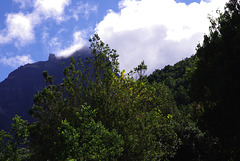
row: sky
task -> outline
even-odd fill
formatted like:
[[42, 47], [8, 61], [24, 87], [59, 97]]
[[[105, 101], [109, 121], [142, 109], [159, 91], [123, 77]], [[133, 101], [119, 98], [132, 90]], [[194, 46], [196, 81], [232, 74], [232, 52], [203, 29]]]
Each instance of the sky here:
[[88, 40], [94, 33], [98, 33], [101, 39], [112, 48], [117, 50], [119, 55], [120, 69], [129, 71], [138, 65], [144, 60], [148, 68], [147, 74], [151, 74], [156, 69], [160, 69], [167, 65], [171, 65], [185, 58], [195, 54], [196, 45], [202, 42], [204, 34], [208, 34], [210, 24], [208, 16], [217, 17], [216, 10], [223, 11], [226, 0], [108, 0], [11, 0], [0, 1], [0, 82], [7, 78], [8, 74], [24, 64], [47, 60], [50, 53], [60, 56], [68, 56], [75, 51], [89, 45]]

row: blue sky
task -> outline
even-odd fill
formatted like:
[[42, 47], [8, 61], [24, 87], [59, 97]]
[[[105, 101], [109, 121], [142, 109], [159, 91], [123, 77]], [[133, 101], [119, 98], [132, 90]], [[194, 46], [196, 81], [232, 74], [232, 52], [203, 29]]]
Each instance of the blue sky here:
[[215, 16], [216, 9], [222, 10], [227, 0], [152, 0], [65, 0], [8, 0], [0, 2], [0, 82], [4, 80], [10, 72], [27, 63], [31, 63], [47, 60], [50, 53], [54, 53], [58, 56], [66, 56], [79, 49], [84, 46], [88, 46], [88, 40], [91, 35], [96, 32], [99, 34], [103, 41], [109, 44], [111, 48], [117, 49], [119, 56], [120, 68], [128, 71], [136, 66], [143, 60], [148, 66], [148, 75], [156, 69], [162, 68], [166, 65], [175, 63], [194, 54], [197, 43], [201, 42], [204, 34], [207, 34], [209, 25], [208, 14]]

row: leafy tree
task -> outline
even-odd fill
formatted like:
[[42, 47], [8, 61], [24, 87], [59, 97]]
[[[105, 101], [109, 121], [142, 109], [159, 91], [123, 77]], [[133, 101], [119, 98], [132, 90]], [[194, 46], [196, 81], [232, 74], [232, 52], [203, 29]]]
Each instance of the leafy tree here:
[[192, 56], [192, 57], [184, 59], [185, 60], [180, 61], [172, 66], [168, 65], [164, 67], [164, 68], [160, 70], [158, 69], [156, 70], [151, 74], [147, 78], [150, 83], [155, 82], [160, 82], [167, 86], [171, 91], [173, 95], [179, 109], [182, 107], [180, 106], [185, 106], [191, 103], [192, 102], [189, 95], [189, 88], [188, 73], [190, 69], [194, 66], [195, 56]]
[[[123, 154], [120, 159], [141, 160], [168, 159], [174, 155], [180, 142], [175, 132], [173, 118], [168, 116], [177, 113], [176, 105], [169, 91], [164, 85], [155, 83], [153, 86], [149, 84], [144, 76], [144, 72], [147, 68], [143, 61], [132, 73], [125, 74], [125, 71], [119, 72], [117, 58], [118, 56], [115, 50], [110, 50], [108, 46], [103, 43], [97, 35], [89, 40], [91, 41], [92, 58], [87, 60], [88, 66], [82, 73], [81, 69], [83, 64], [72, 59], [72, 63], [69, 68], [66, 68], [64, 72], [66, 76], [64, 84], [68, 87], [65, 94], [78, 104], [86, 102], [93, 108], [97, 110], [96, 120], [101, 121], [105, 127], [111, 130], [115, 129], [123, 136], [124, 144], [123, 148], [124, 148]], [[146, 130], [147, 127], [150, 128], [154, 121], [157, 128], [153, 128]], [[140, 79], [135, 81], [133, 78], [136, 73]], [[168, 137], [159, 137], [164, 135], [168, 132]], [[154, 134], [152, 138], [148, 135], [150, 133]], [[143, 124], [147, 118], [150, 120]], [[149, 115], [154, 116], [149, 118]]]
[[[175, 156], [181, 142], [176, 132], [179, 126], [178, 122], [181, 117], [178, 109], [169, 89], [161, 83], [156, 83], [150, 84], [144, 75], [147, 68], [143, 61], [133, 72], [128, 74], [118, 69], [118, 56], [115, 50], [111, 49], [101, 41], [98, 35], [94, 35], [90, 40], [91, 44], [90, 48], [92, 52], [91, 58], [85, 60], [87, 65], [84, 67], [82, 61], [71, 58], [71, 65], [63, 70], [65, 77], [62, 84], [56, 85], [52, 85], [53, 77], [48, 75], [47, 70], [42, 74], [49, 85], [41, 90], [34, 98], [35, 103], [30, 112], [35, 119], [35, 122], [29, 125], [22, 120], [20, 125], [11, 127], [15, 133], [13, 138], [2, 130], [0, 140], [3, 151], [0, 157], [10, 159], [16, 152], [18, 160], [122, 160], [169, 160]], [[4, 138], [13, 139], [5, 145]], [[25, 142], [19, 141], [19, 137], [14, 136], [21, 136]], [[22, 158], [19, 151], [25, 152]], [[136, 74], [139, 79], [137, 80], [133, 79]]]
[[[143, 60], [140, 65], [137, 65], [139, 66], [134, 68], [134, 73], [135, 71], [138, 75], [138, 77], [140, 80], [144, 78], [145, 73], [147, 69], [147, 64], [146, 66]], [[131, 70], [130, 73], [132, 72]]]
[[29, 140], [28, 141], [29, 133], [28, 127], [29, 123], [26, 121], [21, 119], [21, 117], [16, 115], [13, 119], [13, 122], [15, 123], [12, 124], [10, 133], [8, 133], [2, 130], [1, 132], [0, 130], [0, 160], [17, 160], [15, 161], [25, 160], [29, 159], [29, 155], [30, 156], [28, 147], [26, 145], [28, 144]]
[[219, 148], [217, 144], [218, 140], [205, 131], [201, 130], [197, 123], [202, 112], [201, 107], [199, 104], [190, 99], [190, 95], [189, 91], [190, 89], [189, 76], [191, 72], [196, 66], [196, 56], [192, 56], [181, 61], [177, 63], [172, 66], [169, 65], [160, 70], [159, 69], [155, 70], [152, 74], [148, 76], [148, 81], [152, 83], [155, 82], [160, 82], [166, 85], [171, 91], [177, 104], [179, 111], [180, 118], [177, 121], [176, 132], [178, 136], [181, 140], [181, 145], [178, 150], [176, 156], [171, 160], [175, 161], [182, 160], [188, 161], [197, 160], [201, 161], [206, 160], [218, 160], [216, 156], [220, 154], [217, 153]]
[[[94, 119], [97, 110], [93, 110], [85, 104], [75, 104], [74, 98], [72, 98], [63, 92], [68, 88], [63, 85], [56, 86], [50, 85], [42, 90], [35, 98], [35, 105], [32, 110], [32, 115], [36, 118], [36, 122], [30, 126], [30, 147], [32, 155], [31, 160], [67, 160], [71, 159], [84, 160], [115, 160], [121, 155], [123, 142], [121, 136], [119, 136], [115, 130], [109, 131], [99, 122], [95, 122]], [[68, 90], [73, 89], [69, 87]]]
[[191, 81], [193, 98], [197, 101], [202, 104], [204, 111], [200, 124], [202, 128], [210, 132], [214, 136], [220, 139], [221, 152], [222, 156], [222, 160], [235, 160], [240, 157], [240, 151], [239, 147], [240, 139], [240, 125], [238, 105], [238, 93], [240, 89], [239, 80], [240, 59], [239, 55], [240, 48], [239, 44], [240, 38], [240, 5], [238, 0], [230, 0], [226, 5], [224, 13], [219, 13], [219, 17], [216, 19], [211, 19], [210, 36], [205, 35], [203, 44], [198, 46], [197, 53], [196, 55], [198, 59], [196, 66], [196, 70], [193, 72]]

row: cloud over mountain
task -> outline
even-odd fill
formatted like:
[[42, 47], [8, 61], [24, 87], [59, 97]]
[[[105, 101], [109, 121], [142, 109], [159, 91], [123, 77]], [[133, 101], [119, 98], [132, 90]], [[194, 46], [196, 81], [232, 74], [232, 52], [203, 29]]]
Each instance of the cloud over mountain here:
[[24, 55], [20, 56], [18, 55], [14, 57], [8, 57], [8, 58], [5, 56], [0, 58], [0, 63], [5, 64], [11, 66], [15, 68], [21, 65], [29, 63], [33, 63], [33, 60], [32, 60], [30, 55]]
[[[89, 38], [95, 31], [99, 34], [103, 41], [109, 44], [111, 48], [117, 49], [120, 56], [120, 68], [128, 71], [137, 66], [143, 59], [148, 66], [148, 74], [157, 68], [161, 68], [168, 64], [172, 64], [195, 53], [195, 48], [198, 43], [202, 41], [204, 33], [208, 34], [208, 28], [210, 24], [208, 18], [208, 14], [216, 15], [215, 11], [218, 9], [222, 10], [227, 0], [193, 0], [122, 0], [112, 1], [98, 0], [90, 1], [68, 0], [11, 0], [9, 1], [1, 1], [1, 7], [6, 4], [6, 10], [0, 12], [1, 19], [0, 32], [0, 67], [5, 71], [0, 78], [3, 79], [13, 69], [10, 60], [16, 59], [16, 62], [29, 63], [24, 61], [19, 61], [17, 56], [22, 57], [27, 55], [31, 55], [28, 60], [34, 61], [46, 59], [49, 53], [53, 53], [60, 56], [65, 56], [70, 54], [86, 45]], [[182, 3], [178, 3], [176, 1], [184, 1], [188, 4]], [[15, 63], [19, 65], [24, 64]]]
[[82, 38], [87, 36], [84, 36], [84, 31], [76, 31], [75, 33], [74, 31], [73, 37], [73, 41], [72, 45], [68, 47], [63, 49], [59, 49], [58, 53], [57, 51], [57, 56], [62, 56], [66, 57], [71, 55], [72, 54], [76, 51], [80, 49], [85, 46], [86, 46], [87, 42], [85, 39]]
[[218, 0], [202, 1], [199, 3], [192, 3], [188, 5], [184, 3], [178, 3], [173, 0], [122, 0], [119, 4], [120, 12], [115, 12], [110, 9], [108, 13], [104, 18], [97, 26], [95, 30], [99, 34], [101, 38], [113, 48], [117, 49], [120, 56], [120, 67], [128, 71], [134, 68], [144, 59], [149, 68], [148, 73], [151, 73], [154, 69], [163, 67], [168, 64], [172, 64], [186, 57], [193, 55], [195, 52], [195, 48], [198, 43], [202, 41], [203, 35], [208, 33], [209, 21], [207, 14], [216, 15], [215, 11], [218, 9], [222, 10], [227, 0]]
[[[28, 0], [13, 0], [14, 4], [19, 4], [20, 9], [19, 12], [14, 13], [14, 12], [6, 14], [5, 25], [3, 29], [0, 29], [0, 45], [12, 44], [19, 49], [26, 46], [33, 44], [38, 40], [36, 36], [38, 32], [42, 30], [40, 41], [43, 44], [47, 44], [50, 48], [51, 52], [56, 52], [57, 55], [63, 55], [64, 51], [68, 55], [81, 48], [85, 43], [82, 36], [85, 30], [79, 30], [73, 31], [72, 38], [72, 42], [66, 44], [63, 39], [62, 41], [60, 36], [62, 31], [64, 30], [64, 25], [57, 33], [59, 34], [50, 37], [48, 31], [54, 29], [48, 29], [46, 24], [55, 22], [55, 26], [68, 21], [71, 19], [75, 19], [75, 21], [78, 21], [79, 15], [83, 15], [83, 17], [88, 18], [90, 13], [98, 11], [96, 5], [91, 6], [87, 3], [79, 2], [71, 6], [72, 0], [36, 0], [32, 1]], [[0, 63], [13, 67], [15, 67], [18, 65], [24, 65], [20, 63], [28, 63], [32, 62], [32, 59], [24, 59], [25, 61], [19, 61], [20, 57], [25, 58], [25, 55], [19, 55], [11, 57], [1, 56], [3, 54], [1, 51], [0, 59], [1, 59]], [[38, 29], [42, 27], [44, 29]], [[14, 65], [11, 64], [14, 62]], [[65, 45], [68, 44], [68, 46]]]

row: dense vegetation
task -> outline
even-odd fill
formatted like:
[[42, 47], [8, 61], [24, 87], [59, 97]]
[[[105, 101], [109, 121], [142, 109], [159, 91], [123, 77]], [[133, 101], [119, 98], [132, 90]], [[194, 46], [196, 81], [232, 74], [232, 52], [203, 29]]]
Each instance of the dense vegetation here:
[[167, 66], [161, 70], [157, 70], [147, 77], [144, 74], [148, 67], [143, 62], [127, 74], [118, 68], [118, 56], [115, 50], [111, 49], [101, 41], [97, 34], [90, 39], [92, 54], [91, 58], [85, 60], [84, 66], [81, 59], [75, 60], [71, 57], [71, 65], [63, 70], [65, 77], [62, 84], [53, 85], [54, 78], [45, 71], [43, 75], [48, 85], [33, 98], [35, 103], [30, 112], [36, 122], [30, 123], [17, 116], [13, 117], [14, 123], [10, 133], [0, 131], [0, 160], [148, 160], [181, 161], [236, 160], [240, 157], [239, 138], [240, 134], [238, 102], [240, 60], [239, 48], [240, 36], [240, 3], [236, 0], [231, 0], [226, 4], [225, 13], [219, 13], [218, 19], [211, 19], [210, 34], [204, 36], [204, 41], [202, 45], [198, 45], [196, 55], [181, 61], [173, 66]]

